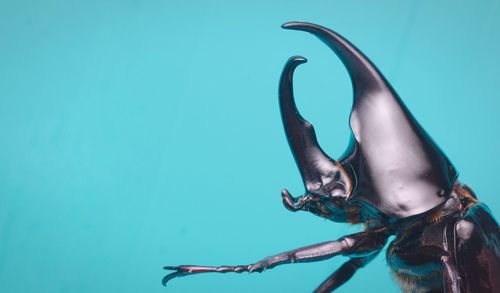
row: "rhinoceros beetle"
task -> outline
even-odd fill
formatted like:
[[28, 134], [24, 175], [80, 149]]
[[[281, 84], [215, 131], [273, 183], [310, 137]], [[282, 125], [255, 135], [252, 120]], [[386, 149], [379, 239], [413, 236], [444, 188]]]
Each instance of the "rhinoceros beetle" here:
[[366, 265], [385, 247], [388, 237], [395, 236], [387, 249], [386, 258], [393, 276], [403, 292], [500, 292], [500, 228], [486, 205], [480, 202], [472, 190], [458, 181], [458, 174], [451, 162], [416, 120], [389, 83], [372, 62], [350, 42], [332, 30], [311, 23], [292, 22], [282, 25], [286, 29], [305, 31], [315, 35], [333, 50], [347, 68], [353, 85], [354, 100], [350, 117], [351, 139], [346, 152], [337, 160], [330, 158], [318, 144], [313, 126], [301, 116], [294, 101], [292, 83], [293, 73], [298, 65], [307, 62], [305, 58], [297, 56], [290, 58], [284, 67], [279, 84], [279, 104], [286, 136], [302, 177], [306, 192], [303, 196], [293, 197], [285, 188], [281, 194], [284, 206], [291, 211], [307, 211], [335, 222], [364, 223], [364, 231], [329, 241], [292, 250], [265, 258], [253, 264], [233, 266], [202, 266], [194, 265], [166, 266], [165, 270], [174, 270], [163, 278], [163, 284], [176, 277], [208, 272], [260, 272], [283, 264], [319, 261], [342, 255], [350, 258], [317, 287], [314, 292], [331, 292], [349, 280], [357, 270]]

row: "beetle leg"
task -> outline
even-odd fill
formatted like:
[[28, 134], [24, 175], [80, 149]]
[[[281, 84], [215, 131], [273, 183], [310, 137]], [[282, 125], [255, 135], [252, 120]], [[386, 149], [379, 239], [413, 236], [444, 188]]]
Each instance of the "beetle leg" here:
[[451, 256], [456, 248], [454, 247], [456, 244], [456, 235], [455, 230], [456, 228], [449, 224], [444, 227], [443, 236], [443, 246], [444, 252], [440, 259], [442, 267], [443, 281], [443, 292], [448, 293], [458, 293], [462, 292], [461, 279], [457, 269], [455, 263], [454, 257]]
[[336, 241], [330, 241], [312, 245], [296, 249], [290, 251], [267, 257], [253, 264], [238, 266], [197, 266], [193, 265], [173, 266], [168, 266], [164, 269], [176, 271], [165, 276], [162, 282], [164, 285], [173, 278], [197, 273], [212, 272], [224, 273], [229, 272], [261, 272], [279, 265], [297, 262], [311, 262], [325, 260], [338, 255], [343, 255], [355, 257], [362, 257], [370, 255], [382, 249], [387, 241], [387, 234], [385, 230], [379, 230], [377, 231], [368, 231], [345, 236]]
[[379, 251], [370, 255], [363, 257], [357, 258], [353, 258], [344, 263], [341, 267], [331, 274], [319, 287], [315, 289], [314, 293], [328, 293], [333, 291], [342, 285], [346, 282], [355, 274], [358, 269], [363, 267], [376, 257], [380, 251]]
[[248, 265], [236, 266], [208, 266], [186, 265], [179, 266], [165, 266], [164, 269], [168, 270], [172, 270], [176, 271], [165, 276], [162, 280], [162, 284], [165, 286], [168, 281], [174, 278], [192, 274], [202, 273], [209, 272], [216, 272], [221, 273], [234, 272], [239, 273], [243, 272], [248, 271]]
[[445, 293], [458, 293], [462, 292], [461, 287], [461, 279], [454, 263], [453, 258], [448, 255], [442, 255], [441, 259], [443, 275], [443, 287]]
[[268, 257], [249, 266], [249, 272], [261, 272], [267, 269], [273, 268], [279, 265], [298, 262], [312, 262], [325, 260], [333, 257], [337, 255], [342, 255], [354, 257], [359, 257], [366, 256], [378, 251], [384, 247], [387, 237], [385, 231], [369, 231], [349, 235], [343, 237], [338, 240], [325, 242], [304, 247]]

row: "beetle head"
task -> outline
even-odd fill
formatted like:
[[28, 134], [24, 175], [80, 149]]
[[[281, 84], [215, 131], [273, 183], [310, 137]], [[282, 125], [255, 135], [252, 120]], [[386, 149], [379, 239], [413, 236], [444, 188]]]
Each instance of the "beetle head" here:
[[291, 210], [306, 210], [337, 221], [346, 220], [342, 215], [351, 204], [371, 205], [386, 215], [400, 218], [422, 213], [444, 202], [449, 195], [457, 174], [452, 164], [412, 115], [389, 83], [371, 61], [351, 43], [333, 31], [315, 24], [300, 22], [292, 22], [282, 26], [287, 29], [306, 31], [316, 36], [332, 49], [344, 64], [351, 78], [353, 88], [354, 100], [350, 118], [351, 134], [351, 142], [342, 158], [337, 161], [328, 157], [318, 144], [313, 127], [309, 122], [303, 119], [296, 107], [293, 96], [292, 79], [295, 68], [307, 60], [302, 57], [293, 57], [288, 60], [282, 73], [279, 88], [280, 107], [285, 133], [299, 169], [306, 189], [305, 195], [295, 199], [285, 190], [282, 195], [285, 206]]

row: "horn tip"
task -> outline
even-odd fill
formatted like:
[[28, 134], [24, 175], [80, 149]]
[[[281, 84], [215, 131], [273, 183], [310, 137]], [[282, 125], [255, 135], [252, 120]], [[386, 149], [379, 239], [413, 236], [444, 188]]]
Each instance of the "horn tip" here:
[[289, 58], [288, 63], [292, 63], [298, 65], [304, 63], [306, 63], [308, 61], [305, 57], [299, 56], [293, 56]]
[[304, 27], [311, 26], [315, 26], [315, 25], [311, 23], [305, 22], [291, 21], [293, 22], [288, 22], [284, 23], [281, 27], [284, 29], [299, 29], [299, 30]]

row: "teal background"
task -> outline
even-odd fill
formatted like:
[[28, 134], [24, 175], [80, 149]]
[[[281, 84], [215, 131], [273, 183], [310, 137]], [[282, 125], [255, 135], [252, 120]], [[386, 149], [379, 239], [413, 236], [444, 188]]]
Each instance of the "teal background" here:
[[[349, 131], [347, 121], [353, 96], [348, 76], [340, 61], [320, 41], [305, 33], [279, 29], [282, 23], [293, 20], [309, 21], [333, 28], [355, 43], [378, 65], [419, 120], [457, 166], [463, 182], [470, 184], [498, 218], [500, 214], [500, 198], [497, 190], [500, 141], [499, 134], [500, 33], [500, 1], [389, 0], [367, 1], [58, 1], [0, 1], [0, 292], [310, 292], [346, 259], [340, 257], [324, 262], [284, 266], [259, 274], [208, 274], [173, 280], [166, 289], [161, 286], [162, 266], [188, 263], [212, 265], [250, 263], [270, 254], [360, 231], [361, 227], [329, 222], [305, 213], [292, 214], [282, 206], [279, 191], [286, 186], [295, 196], [304, 191], [300, 177], [285, 140], [277, 105], [277, 85], [280, 72], [288, 56], [301, 54], [311, 61], [298, 69], [295, 81], [297, 102], [305, 117], [315, 124], [320, 143], [333, 157], [340, 156], [347, 144]], [[381, 255], [337, 292], [399, 292]]]

